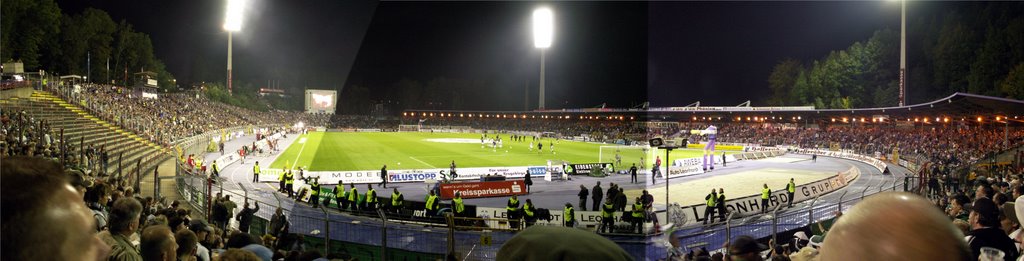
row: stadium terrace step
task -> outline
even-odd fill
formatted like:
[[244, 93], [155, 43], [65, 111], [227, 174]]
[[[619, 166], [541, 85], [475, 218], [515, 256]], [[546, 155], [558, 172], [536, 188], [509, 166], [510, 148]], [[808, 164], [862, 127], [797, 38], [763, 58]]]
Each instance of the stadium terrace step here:
[[158, 166], [159, 162], [172, 157], [169, 150], [120, 127], [116, 125], [101, 119], [78, 106], [67, 102], [46, 92], [35, 91], [29, 99], [14, 99], [4, 100], [4, 110], [24, 111], [33, 117], [46, 121], [55, 132], [64, 129], [64, 134], [69, 146], [82, 146], [78, 142], [98, 148], [105, 147], [108, 153], [108, 164], [107, 173], [115, 173], [117, 169], [116, 162], [119, 156], [124, 155], [122, 159], [123, 166], [122, 173], [128, 174], [137, 171], [136, 163], [141, 162], [143, 171], [150, 171]]
[[121, 133], [127, 134], [138, 142], [146, 143], [153, 148], [161, 148], [160, 146], [146, 139], [140, 137], [131, 132], [123, 130], [118, 126], [93, 115], [76, 105], [68, 103], [62, 99], [45, 92], [37, 92], [39, 96], [52, 98], [52, 101], [71, 111], [80, 115], [84, 118], [92, 121], [102, 126], [107, 127], [111, 130], [117, 131]]

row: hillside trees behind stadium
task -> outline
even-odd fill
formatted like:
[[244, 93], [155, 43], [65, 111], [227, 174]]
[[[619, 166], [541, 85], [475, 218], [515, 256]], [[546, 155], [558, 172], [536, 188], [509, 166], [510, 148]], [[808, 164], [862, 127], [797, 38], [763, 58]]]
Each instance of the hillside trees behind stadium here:
[[[147, 34], [135, 31], [132, 25], [126, 21], [114, 22], [106, 12], [89, 7], [79, 14], [64, 14], [53, 0], [10, 0], [3, 2], [3, 7], [0, 11], [0, 26], [5, 34], [0, 40], [0, 61], [23, 61], [26, 71], [46, 70], [51, 73], [63, 75], [79, 75], [88, 76], [91, 82], [114, 82], [120, 85], [133, 85], [135, 80], [132, 74], [142, 71], [156, 72], [160, 86], [169, 88], [174, 86], [173, 76], [165, 70], [165, 65], [154, 55], [152, 41]], [[109, 72], [107, 65], [109, 57]]]
[[[924, 102], [947, 96], [955, 92], [963, 92], [1019, 99], [1024, 99], [1021, 69], [1024, 59], [1024, 3], [1010, 2], [987, 2], [983, 3], [915, 3], [919, 5], [936, 4], [951, 5], [941, 13], [918, 15], [917, 19], [908, 18], [907, 58], [908, 104]], [[810, 61], [801, 61], [787, 58], [780, 61], [767, 79], [772, 95], [765, 100], [770, 105], [812, 105], [822, 108], [877, 107], [894, 106], [898, 104], [899, 30], [883, 29], [877, 31], [866, 41], [854, 43], [846, 49], [833, 51], [821, 59]]]

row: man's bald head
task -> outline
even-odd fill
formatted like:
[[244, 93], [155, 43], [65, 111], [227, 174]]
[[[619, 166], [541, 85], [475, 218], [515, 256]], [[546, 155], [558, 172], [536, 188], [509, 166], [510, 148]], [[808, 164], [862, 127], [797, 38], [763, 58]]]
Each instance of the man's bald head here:
[[840, 218], [829, 232], [821, 249], [821, 260], [967, 260], [970, 255], [963, 234], [953, 226], [947, 217], [927, 200], [914, 194], [899, 192], [886, 192], [872, 196], [857, 204]]

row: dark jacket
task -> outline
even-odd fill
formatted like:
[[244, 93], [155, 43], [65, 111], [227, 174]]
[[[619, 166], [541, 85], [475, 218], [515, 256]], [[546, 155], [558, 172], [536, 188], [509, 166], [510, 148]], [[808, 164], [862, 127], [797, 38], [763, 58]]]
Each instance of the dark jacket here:
[[1014, 241], [999, 228], [984, 228], [980, 229], [976, 229], [970, 232], [968, 238], [969, 246], [972, 252], [972, 257], [976, 261], [981, 253], [981, 247], [992, 247], [1003, 251], [1005, 255], [1003, 260], [1016, 260], [1019, 254], [1014, 244]]
[[578, 197], [581, 199], [586, 199], [589, 194], [589, 191], [584, 187], [583, 186], [578, 194]]
[[615, 203], [614, 203], [616, 207], [619, 211], [624, 211], [625, 208], [628, 202], [627, 201], [627, 197], [623, 194], [625, 193], [616, 193]]
[[602, 188], [598, 185], [596, 185], [591, 189], [592, 194], [591, 194], [593, 199], [598, 200], [600, 200], [604, 195]]
[[257, 203], [254, 208], [244, 208], [236, 215], [236, 219], [239, 223], [239, 230], [243, 232], [248, 232], [252, 219], [253, 215], [259, 210], [259, 206]]

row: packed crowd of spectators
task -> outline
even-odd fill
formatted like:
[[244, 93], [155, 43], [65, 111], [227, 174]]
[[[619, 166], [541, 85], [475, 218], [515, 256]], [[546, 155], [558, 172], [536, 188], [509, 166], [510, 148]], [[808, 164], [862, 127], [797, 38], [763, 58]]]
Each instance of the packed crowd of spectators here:
[[65, 144], [60, 140], [60, 136], [57, 130], [53, 129], [48, 121], [36, 119], [23, 111], [15, 112], [0, 110], [0, 159], [18, 155], [25, 156], [32, 156], [46, 158], [60, 163], [62, 158], [65, 167], [77, 169], [91, 176], [108, 176], [107, 170], [112, 158], [105, 146], [97, 147], [91, 144], [85, 144], [81, 142], [69, 141]]
[[379, 119], [374, 117], [363, 115], [335, 115], [330, 118], [329, 128], [342, 129], [377, 129], [385, 131], [393, 131], [398, 129], [399, 121], [385, 118], [383, 119]]
[[[278, 208], [270, 223], [272, 233], [261, 235], [249, 234], [249, 226], [253, 215], [259, 207], [246, 205], [237, 210], [228, 197], [218, 197], [214, 200], [219, 217], [212, 223], [193, 217], [190, 211], [177, 203], [135, 194], [130, 187], [124, 187], [91, 178], [78, 171], [67, 171], [57, 164], [43, 157], [14, 156], [3, 162], [2, 182], [3, 218], [3, 249], [0, 253], [0, 259], [7, 260], [283, 260], [311, 260], [322, 258], [337, 260], [350, 260], [352, 256], [343, 253], [324, 256], [305, 243], [300, 235], [288, 233], [288, 220]], [[233, 229], [220, 216], [231, 217], [240, 223], [239, 229]]]
[[81, 87], [81, 92], [65, 98], [86, 108], [96, 115], [108, 121], [121, 126], [161, 145], [168, 146], [175, 141], [213, 130], [229, 127], [247, 125], [256, 125], [263, 126], [277, 124], [289, 126], [301, 122], [308, 126], [325, 126], [329, 121], [329, 114], [312, 114], [274, 110], [268, 111], [255, 111], [210, 100], [196, 92], [174, 93], [163, 93], [156, 99], [131, 97], [129, 89], [117, 86], [88, 84]]
[[430, 117], [421, 122], [422, 117], [402, 117], [401, 125], [409, 125], [424, 126], [428, 128], [435, 126], [459, 126], [472, 128], [512, 132], [549, 132], [562, 137], [585, 136], [591, 141], [612, 142], [619, 140], [629, 143], [634, 142], [646, 142], [646, 127], [636, 121], [624, 120], [590, 120], [568, 119], [519, 118], [471, 117]]
[[0, 157], [4, 157], [18, 155], [48, 157], [57, 157], [60, 153], [60, 148], [59, 141], [55, 135], [47, 122], [35, 119], [29, 115], [23, 112], [14, 112], [6, 110], [0, 110], [0, 144]]

